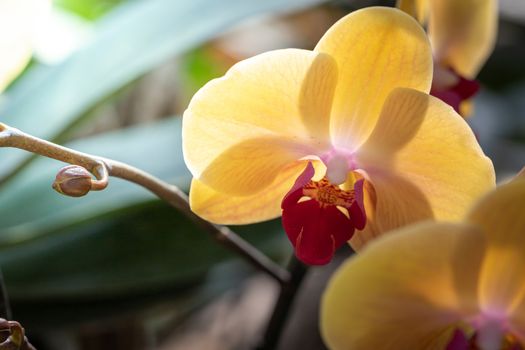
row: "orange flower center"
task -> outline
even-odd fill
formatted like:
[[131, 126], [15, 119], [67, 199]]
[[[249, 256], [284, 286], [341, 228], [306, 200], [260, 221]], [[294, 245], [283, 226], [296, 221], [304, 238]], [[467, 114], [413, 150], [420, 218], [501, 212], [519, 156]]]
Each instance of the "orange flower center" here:
[[294, 246], [297, 257], [306, 264], [315, 265], [322, 265], [328, 263], [332, 258], [336, 250], [350, 240], [356, 229], [362, 230], [366, 224], [366, 215], [364, 207], [364, 179], [359, 179], [353, 183], [352, 188], [347, 188], [347, 182], [342, 189], [329, 180], [329, 175], [318, 181], [312, 181], [315, 171], [311, 163], [310, 162], [281, 202], [283, 226], [290, 241]]
[[316, 200], [321, 207], [332, 206], [337, 206], [346, 208], [351, 206], [355, 200], [354, 190], [346, 191], [334, 185], [325, 177], [319, 181], [309, 181], [303, 188], [303, 195]]

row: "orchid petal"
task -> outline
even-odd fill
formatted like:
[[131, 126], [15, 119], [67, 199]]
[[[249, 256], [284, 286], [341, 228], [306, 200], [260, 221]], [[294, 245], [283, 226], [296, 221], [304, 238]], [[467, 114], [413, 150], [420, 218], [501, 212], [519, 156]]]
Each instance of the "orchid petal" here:
[[[433, 217], [440, 220], [458, 220], [465, 216], [466, 211], [478, 197], [495, 186], [495, 175], [491, 161], [484, 155], [471, 130], [464, 120], [449, 106], [438, 99], [415, 90], [399, 88], [393, 91], [386, 102], [377, 125], [370, 137], [359, 151], [358, 158], [359, 166], [366, 171], [375, 190], [377, 198], [376, 214], [371, 217], [371, 229], [377, 228], [379, 234], [385, 230], [405, 225], [420, 219]], [[407, 200], [407, 194], [414, 198]], [[353, 237], [363, 236], [359, 233]]]
[[287, 192], [289, 191], [297, 177], [304, 170], [305, 164], [304, 160], [293, 164], [281, 171], [275, 178], [272, 184], [265, 190], [256, 194], [247, 196], [234, 196], [216, 191], [196, 179], [193, 179], [190, 192], [190, 205], [192, 209], [196, 214], [205, 219], [212, 222], [224, 224], [248, 224], [267, 220], [281, 216], [281, 201]]
[[[336, 65], [332, 58], [325, 54], [300, 49], [286, 49], [268, 52], [251, 58], [234, 65], [224, 77], [209, 82], [193, 98], [184, 114], [183, 123], [183, 147], [186, 164], [195, 177], [219, 191], [230, 191], [230, 187], [216, 188], [203, 173], [221, 157], [223, 162], [229, 161], [223, 154], [254, 139], [281, 139], [290, 144], [292, 139], [300, 148], [304, 145], [315, 145], [316, 149], [321, 149], [328, 144], [328, 121], [333, 92], [337, 78]], [[254, 160], [252, 155], [236, 153], [238, 157], [235, 161], [239, 169], [251, 167]], [[233, 171], [230, 175], [243, 182], [242, 175], [236, 175]], [[271, 167], [277, 173], [281, 164]], [[282, 163], [276, 152], [276, 163]], [[245, 188], [236, 192], [246, 192]], [[232, 170], [232, 166], [224, 165]]]
[[365, 180], [361, 179], [356, 181], [354, 185], [354, 190], [355, 200], [348, 210], [350, 216], [352, 220], [353, 224], [356, 229], [361, 230], [366, 226], [367, 219], [365, 206], [364, 201], [364, 190]]
[[294, 183], [292, 187], [288, 192], [282, 199], [281, 208], [297, 203], [303, 196], [303, 188], [307, 183], [311, 181], [315, 174], [315, 169], [311, 162], [309, 162], [301, 174], [297, 178]]
[[321, 316], [321, 326], [322, 334], [330, 349], [376, 350], [391, 349], [444, 349], [452, 337], [453, 325], [458, 323], [463, 317], [474, 314], [478, 311], [476, 295], [479, 269], [485, 246], [482, 233], [473, 225], [437, 223], [423, 223], [401, 229], [370, 244], [359, 254], [343, 265], [332, 278], [322, 299]]
[[377, 7], [373, 7], [353, 12], [339, 21], [328, 30], [314, 50], [331, 55], [338, 64], [339, 79], [334, 97], [330, 127], [333, 142], [338, 146], [353, 150], [367, 139], [377, 121], [383, 104], [390, 91], [397, 87], [408, 87], [426, 92], [430, 90], [432, 75], [432, 59], [430, 45], [425, 33], [418, 23], [408, 15], [396, 9]]
[[268, 136], [249, 139], [239, 143], [224, 151], [209, 164], [197, 178], [202, 182], [217, 191], [226, 193], [231, 195], [244, 196], [259, 193], [271, 185], [279, 172], [294, 162], [315, 152], [313, 148], [300, 144], [293, 140], [276, 137]]
[[[323, 265], [331, 261], [336, 250], [349, 241], [356, 228], [361, 229], [366, 225], [366, 215], [364, 207], [364, 179], [360, 179], [354, 183], [353, 192], [345, 192], [349, 202], [337, 204], [333, 201], [339, 194], [327, 194], [327, 188], [333, 191], [341, 191], [341, 189], [334, 186], [328, 182], [316, 183], [310, 182], [316, 172], [311, 162], [307, 166], [297, 179], [293, 186], [283, 199], [282, 204], [282, 223], [286, 233], [295, 250], [296, 256], [303, 262], [310, 265]], [[306, 188], [317, 193], [313, 197], [304, 192]], [[321, 186], [315, 190], [315, 186]], [[325, 201], [331, 197], [331, 201]]]
[[456, 329], [453, 334], [451, 339], [445, 350], [469, 350], [470, 347], [469, 340], [463, 331], [459, 329]]
[[410, 15], [418, 20], [422, 24], [426, 23], [428, 12], [429, 0], [397, 0], [396, 7]]
[[287, 234], [295, 249], [295, 253], [300, 260], [306, 264], [313, 265], [324, 265], [331, 261], [336, 250], [346, 243], [355, 231], [351, 220], [338, 209], [334, 206], [323, 207], [316, 201], [312, 199], [291, 205], [283, 206], [283, 226]]
[[46, 0], [0, 0], [0, 31], [2, 34], [0, 37], [0, 92], [23, 70], [31, 58], [33, 43], [33, 36], [35, 32], [34, 24], [40, 20], [50, 7], [50, 1]]
[[451, 67], [459, 74], [471, 79], [475, 77], [493, 49], [496, 40], [497, 24], [497, 0], [464, 0], [458, 1], [430, 0], [429, 35], [437, 62]]
[[367, 243], [384, 233], [400, 227], [407, 224], [428, 219], [433, 217], [433, 213], [428, 200], [420, 190], [410, 182], [395, 173], [370, 170], [368, 173], [370, 180], [365, 187], [364, 200], [366, 216], [366, 225], [362, 231], [357, 231], [349, 242], [354, 250], [358, 251]]
[[[525, 180], [517, 179], [505, 185], [499, 186], [497, 191], [492, 192], [477, 204], [468, 217], [470, 222], [480, 225], [486, 234], [487, 244], [487, 253], [485, 258], [480, 281], [480, 302], [486, 312], [499, 314], [520, 313], [524, 312], [523, 304], [525, 299], [525, 257], [523, 253], [525, 249]], [[516, 307], [521, 303], [521, 309]]]

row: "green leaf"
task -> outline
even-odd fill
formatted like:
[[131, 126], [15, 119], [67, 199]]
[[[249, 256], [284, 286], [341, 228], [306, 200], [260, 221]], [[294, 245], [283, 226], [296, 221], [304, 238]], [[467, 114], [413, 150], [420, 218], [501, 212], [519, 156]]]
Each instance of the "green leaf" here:
[[82, 0], [55, 0], [53, 4], [63, 8], [71, 12], [88, 20], [94, 20], [98, 18], [102, 15], [106, 13], [114, 7], [126, 0], [88, 0], [90, 1]]
[[[209, 268], [225, 260], [236, 256], [211, 238], [207, 233], [201, 230], [176, 210], [161, 203], [156, 203], [132, 210], [116, 218], [102, 218], [88, 225], [80, 224], [33, 241], [0, 250], [0, 262], [10, 297], [19, 300], [46, 300], [59, 299], [64, 302], [68, 300], [95, 299], [123, 296], [133, 297], [141, 294], [192, 287], [201, 282]], [[286, 245], [274, 245], [275, 239], [282, 243], [284, 236], [279, 220], [262, 224], [235, 228], [245, 237], [274, 255], [285, 252]]]
[[162, 305], [162, 310], [169, 310], [170, 322], [171, 327], [178, 322], [184, 322], [190, 314], [226, 291], [240, 285], [245, 278], [251, 275], [253, 271], [240, 261], [234, 261], [230, 260], [213, 266], [197, 285], [178, 285], [167, 287], [160, 291], [152, 291], [139, 294], [125, 294], [101, 299], [100, 297], [83, 299], [73, 298], [64, 299], [60, 298], [31, 300], [27, 299], [10, 298], [13, 314], [32, 334], [48, 334], [50, 323], [55, 328], [65, 327], [69, 328], [78, 324], [85, 325], [86, 322], [93, 322], [109, 318], [116, 320], [119, 316], [128, 319], [132, 315], [144, 316], [145, 312], [151, 315], [151, 311], [159, 312], [158, 305]]
[[[108, 317], [138, 313], [160, 303], [174, 306], [181, 317], [227, 290], [238, 286], [244, 278], [253, 273], [253, 268], [216, 242], [170, 207], [159, 203], [130, 211], [117, 218], [99, 220], [96, 225], [82, 225], [24, 244], [0, 250], [0, 260], [10, 298], [16, 318], [27, 326], [45, 328], [51, 323], [56, 327]], [[272, 257], [282, 259], [290, 255], [290, 246], [284, 242], [285, 238], [279, 220], [256, 225], [237, 227], [236, 231]]]
[[[0, 114], [0, 120], [31, 134], [53, 141], [59, 137], [100, 101], [109, 95], [169, 58], [184, 52], [210, 39], [240, 20], [255, 14], [294, 11], [320, 3], [326, 0], [250, 0], [226, 0], [222, 1], [206, 0], [180, 1], [164, 0], [126, 2], [96, 24], [96, 34], [89, 45], [74, 54], [60, 65], [52, 67], [36, 67], [19, 80], [10, 93], [4, 109]], [[9, 176], [28, 160], [28, 154], [0, 149], [0, 178]]]

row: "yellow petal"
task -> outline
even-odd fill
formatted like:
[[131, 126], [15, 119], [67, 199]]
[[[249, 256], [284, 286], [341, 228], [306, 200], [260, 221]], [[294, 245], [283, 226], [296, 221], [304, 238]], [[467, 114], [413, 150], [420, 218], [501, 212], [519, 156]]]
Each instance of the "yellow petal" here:
[[[193, 175], [209, 185], [216, 187], [201, 176], [224, 152], [232, 152], [233, 148], [257, 138], [280, 140], [284, 143], [295, 143], [299, 147], [305, 144], [320, 149], [328, 144], [328, 121], [333, 91], [337, 78], [336, 63], [327, 55], [310, 51], [294, 49], [286, 49], [264, 53], [241, 62], [232, 67], [224, 77], [212, 81], [205, 85], [193, 98], [184, 114], [183, 125], [183, 145], [185, 161]], [[236, 153], [236, 166], [248, 168], [252, 166], [256, 155]], [[243, 182], [242, 175], [230, 169], [236, 180]], [[280, 166], [273, 166], [273, 171], [278, 172]], [[223, 192], [226, 188], [214, 188]], [[272, 151], [279, 151], [276, 147]], [[269, 181], [275, 177], [274, 173]]]
[[474, 78], [492, 51], [495, 43], [497, 28], [497, 0], [463, 0], [459, 1], [451, 0], [430, 0], [429, 34], [436, 61], [450, 66], [460, 74], [470, 79]]
[[[477, 198], [495, 186], [495, 175], [491, 161], [484, 155], [468, 125], [453, 109], [438, 99], [421, 92], [410, 89], [395, 89], [387, 99], [376, 128], [358, 153], [358, 166], [368, 172], [371, 182], [376, 188], [378, 206], [375, 219], [381, 233], [384, 229], [406, 225], [424, 214], [439, 220], [457, 220], [463, 218], [467, 210]], [[414, 200], [407, 200], [394, 175], [401, 178], [406, 184], [402, 187], [408, 189]], [[382, 197], [387, 198], [381, 214], [379, 205]], [[387, 174], [392, 174], [392, 181], [389, 187]]]
[[376, 123], [385, 100], [391, 90], [397, 87], [408, 87], [428, 92], [430, 88], [432, 76], [432, 57], [429, 43], [425, 33], [418, 23], [408, 15], [396, 9], [377, 7], [372, 7], [353, 12], [339, 21], [327, 31], [316, 47], [316, 51], [330, 54], [338, 63], [339, 79], [335, 94], [330, 125], [332, 138], [336, 145], [354, 149], [367, 138]]
[[48, 9], [50, 2], [46, 0], [0, 0], [0, 92], [23, 70], [31, 58], [33, 42], [33, 36], [36, 28], [33, 27], [36, 21], [38, 21]]
[[296, 179], [305, 168], [307, 162], [303, 161], [297, 162], [281, 171], [267, 189], [254, 195], [244, 196], [234, 196], [225, 194], [215, 191], [201, 182], [195, 179], [192, 182], [190, 193], [190, 205], [192, 209], [196, 214], [205, 219], [212, 222], [224, 224], [248, 224], [267, 220], [281, 216], [281, 202], [286, 193], [291, 189]]
[[376, 171], [372, 168], [367, 174], [371, 184], [365, 183], [365, 210], [367, 218], [367, 222], [365, 228], [361, 231], [356, 231], [349, 243], [355, 251], [359, 251], [366, 243], [384, 233], [400, 227], [407, 224], [428, 219], [433, 218], [433, 212], [428, 200], [422, 192], [410, 182], [404, 179], [403, 177], [392, 172]]
[[250, 139], [235, 145], [219, 154], [203, 171], [197, 179], [217, 191], [232, 195], [244, 196], [258, 193], [266, 189], [274, 180], [279, 172], [296, 161], [311, 154], [315, 153], [315, 149], [299, 144], [293, 140], [270, 136]]
[[396, 7], [410, 15], [418, 20], [422, 24], [426, 23], [428, 12], [429, 0], [397, 0]]
[[321, 314], [321, 332], [330, 349], [374, 350], [423, 349], [443, 349], [450, 338], [451, 327], [462, 318], [475, 314], [478, 309], [476, 301], [478, 273], [484, 250], [483, 234], [473, 225], [425, 223], [404, 228], [371, 243], [359, 254], [343, 265], [332, 278], [322, 299]]
[[480, 201], [468, 216], [468, 220], [481, 226], [487, 236], [487, 254], [485, 258], [480, 283], [480, 298], [482, 306], [487, 310], [506, 314], [514, 312], [517, 306], [525, 300], [525, 180], [517, 179], [507, 184], [503, 185]]

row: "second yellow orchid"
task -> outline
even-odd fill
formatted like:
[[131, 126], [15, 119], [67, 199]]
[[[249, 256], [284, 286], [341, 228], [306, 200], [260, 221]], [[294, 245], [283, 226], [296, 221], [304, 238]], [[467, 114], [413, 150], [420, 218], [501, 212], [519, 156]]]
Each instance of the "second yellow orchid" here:
[[417, 18], [423, 24], [428, 24], [428, 34], [431, 42], [435, 62], [433, 83], [431, 93], [451, 105], [465, 117], [471, 113], [469, 99], [479, 91], [479, 83], [474, 80], [493, 49], [495, 44], [497, 29], [497, 0], [397, 0], [398, 7]]
[[33, 46], [33, 37], [37, 29], [33, 27], [37, 21], [47, 13], [51, 5], [51, 1], [47, 0], [0, 0], [0, 41], [0, 93], [6, 88], [26, 66], [31, 58]]
[[517, 177], [513, 182], [502, 186], [482, 199], [466, 217], [462, 223], [422, 223], [401, 229], [390, 235], [372, 243], [357, 256], [344, 264], [334, 275], [323, 297], [321, 317], [322, 334], [330, 349], [375, 350], [426, 349], [467, 350], [525, 350], [525, 179]]
[[183, 118], [183, 146], [185, 161], [194, 177], [190, 193], [190, 206], [199, 215], [213, 222], [224, 224], [246, 224], [283, 216], [283, 225], [298, 257], [307, 264], [323, 264], [329, 262], [335, 250], [349, 240], [354, 248], [359, 248], [370, 239], [391, 229], [428, 218], [458, 220], [474, 199], [494, 186], [494, 172], [491, 161], [485, 157], [469, 127], [449, 106], [428, 94], [432, 80], [432, 54], [425, 32], [413, 18], [396, 9], [374, 7], [357, 11], [341, 19], [323, 37], [313, 51], [294, 49], [271, 51], [238, 63], [223, 77], [209, 82], [193, 98]]

